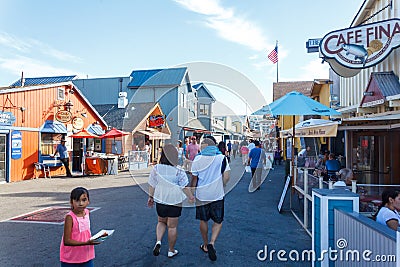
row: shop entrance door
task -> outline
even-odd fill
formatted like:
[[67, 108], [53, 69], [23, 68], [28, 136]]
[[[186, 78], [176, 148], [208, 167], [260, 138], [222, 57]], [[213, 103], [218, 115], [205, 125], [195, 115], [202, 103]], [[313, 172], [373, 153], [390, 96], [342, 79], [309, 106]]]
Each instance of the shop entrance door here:
[[4, 134], [0, 134], [0, 182], [6, 182], [7, 172], [7, 167], [6, 169], [7, 164], [6, 159], [6, 135]]
[[72, 171], [77, 172], [82, 172], [82, 165], [83, 147], [83, 139], [77, 138], [73, 138], [73, 145], [72, 158], [73, 156], [72, 165]]

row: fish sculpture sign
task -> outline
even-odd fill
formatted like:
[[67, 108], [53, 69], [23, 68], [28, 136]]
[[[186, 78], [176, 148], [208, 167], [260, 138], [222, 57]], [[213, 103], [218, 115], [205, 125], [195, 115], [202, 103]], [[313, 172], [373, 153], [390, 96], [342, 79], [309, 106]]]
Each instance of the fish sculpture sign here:
[[331, 66], [334, 71], [339, 75], [345, 77], [350, 77], [355, 75], [362, 69], [376, 65], [387, 57], [393, 49], [397, 48], [400, 44], [400, 19], [392, 19], [350, 28], [344, 29], [331, 32], [324, 36], [320, 44], [320, 51], [325, 59]]

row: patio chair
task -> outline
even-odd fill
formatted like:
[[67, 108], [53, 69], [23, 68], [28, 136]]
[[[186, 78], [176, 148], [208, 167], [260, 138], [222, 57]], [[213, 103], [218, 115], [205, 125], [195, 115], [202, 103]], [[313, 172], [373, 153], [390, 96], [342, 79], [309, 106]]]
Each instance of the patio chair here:
[[34, 163], [35, 169], [35, 179], [39, 178], [38, 175], [38, 173], [42, 171], [44, 175], [45, 178], [52, 178], [51, 175], [50, 167], [47, 165], [43, 163], [37, 162]]

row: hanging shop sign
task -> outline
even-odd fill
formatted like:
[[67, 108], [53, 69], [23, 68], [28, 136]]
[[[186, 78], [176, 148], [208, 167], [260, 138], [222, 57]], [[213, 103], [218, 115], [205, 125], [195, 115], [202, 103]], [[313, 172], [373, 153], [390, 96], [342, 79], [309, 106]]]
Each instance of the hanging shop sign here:
[[10, 126], [14, 124], [16, 119], [12, 112], [0, 111], [0, 125], [3, 126]]
[[74, 129], [81, 130], [83, 128], [84, 124], [84, 122], [82, 118], [78, 117], [74, 117], [72, 121], [72, 125]]
[[344, 29], [331, 32], [324, 36], [320, 43], [320, 51], [326, 61], [330, 64], [332, 69], [339, 75], [343, 77], [350, 77], [355, 75], [363, 69], [376, 65], [382, 61], [390, 54], [392, 50], [400, 46], [400, 19], [392, 19], [350, 28]]
[[11, 158], [14, 159], [20, 159], [22, 155], [22, 135], [20, 131], [14, 130], [11, 135]]
[[150, 115], [148, 119], [148, 127], [151, 128], [157, 128], [164, 127], [165, 119], [163, 115]]
[[71, 121], [72, 116], [71, 112], [70, 112], [66, 110], [60, 110], [55, 114], [55, 118], [56, 120], [61, 122], [64, 123]]

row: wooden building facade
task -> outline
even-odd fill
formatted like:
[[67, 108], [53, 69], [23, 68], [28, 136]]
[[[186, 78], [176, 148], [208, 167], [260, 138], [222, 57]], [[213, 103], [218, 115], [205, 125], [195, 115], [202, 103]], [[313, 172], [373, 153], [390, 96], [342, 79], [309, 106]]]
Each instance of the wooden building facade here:
[[43, 176], [42, 172], [37, 173], [35, 163], [47, 164], [50, 168], [52, 176], [65, 174], [65, 169], [57, 157], [51, 157], [62, 137], [66, 139], [70, 157], [70, 168], [74, 163], [74, 157], [79, 157], [79, 153], [74, 156], [74, 151], [81, 151], [80, 143], [67, 137], [83, 128], [88, 129], [94, 126], [106, 130], [107, 125], [74, 84], [70, 81], [38, 85], [31, 85], [17, 84], [0, 90], [0, 182], [13, 182], [31, 179], [36, 177], [36, 175]]

